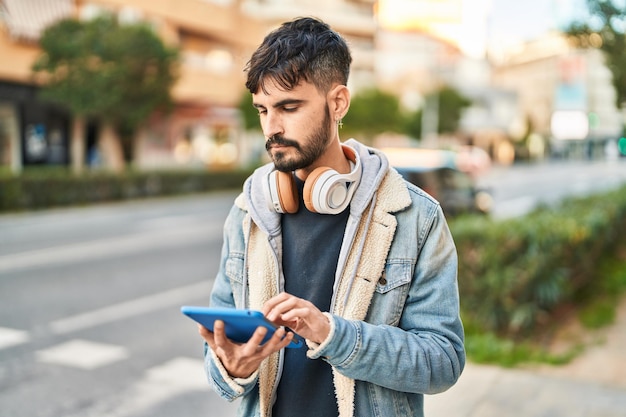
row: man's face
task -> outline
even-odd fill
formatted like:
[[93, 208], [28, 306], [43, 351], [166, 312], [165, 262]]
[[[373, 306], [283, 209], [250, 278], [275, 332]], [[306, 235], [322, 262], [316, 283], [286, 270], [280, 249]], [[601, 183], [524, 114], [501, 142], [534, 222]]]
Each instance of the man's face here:
[[259, 111], [261, 127], [266, 138], [266, 150], [274, 163], [277, 170], [287, 172], [310, 167], [317, 161], [324, 152], [332, 139], [332, 123], [326, 98], [311, 84], [303, 82], [291, 90], [287, 91], [280, 89], [269, 80], [265, 86], [266, 92], [261, 89], [253, 95], [253, 104]]

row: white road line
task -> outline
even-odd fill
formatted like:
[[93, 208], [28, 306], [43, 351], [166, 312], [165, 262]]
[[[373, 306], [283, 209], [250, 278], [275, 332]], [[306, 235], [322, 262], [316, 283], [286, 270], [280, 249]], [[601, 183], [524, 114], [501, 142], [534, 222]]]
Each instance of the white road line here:
[[13, 329], [4, 327], [0, 327], [0, 349], [6, 348], [28, 342], [30, 338], [28, 332], [21, 330]]
[[122, 394], [114, 397], [102, 399], [87, 409], [83, 409], [70, 417], [129, 417], [146, 414], [149, 410], [179, 395], [192, 391], [204, 391], [209, 392], [210, 388], [203, 371], [204, 367], [202, 360], [183, 357], [179, 357], [147, 370], [143, 377]]
[[201, 282], [151, 295], [138, 298], [99, 309], [53, 321], [49, 325], [50, 330], [54, 333], [59, 334], [64, 334], [104, 324], [129, 318], [138, 315], [172, 306], [180, 306], [189, 302], [190, 299], [197, 299], [199, 294], [209, 294], [211, 289], [208, 281]]
[[126, 417], [140, 414], [159, 404], [188, 391], [199, 390], [209, 390], [209, 386], [203, 371], [204, 367], [203, 360], [180, 357], [171, 360], [159, 366], [147, 370], [144, 378], [137, 382], [121, 400], [115, 410], [106, 415], [110, 417]]
[[121, 346], [99, 343], [83, 340], [76, 339], [45, 349], [36, 352], [36, 357], [39, 362], [68, 366], [88, 370], [92, 370], [125, 359], [129, 357], [127, 350]]
[[0, 256], [0, 273], [26, 268], [45, 267], [67, 263], [97, 259], [101, 259], [114, 256], [143, 252], [149, 249], [174, 247], [183, 244], [188, 244], [211, 240], [216, 237], [221, 238], [222, 224], [208, 224], [183, 227], [172, 230], [163, 231], [120, 237], [101, 239], [94, 241], [71, 244], [45, 249], [34, 250], [15, 254]]
[[147, 370], [145, 379], [151, 382], [184, 388], [186, 390], [206, 390], [210, 388], [204, 370], [204, 363], [201, 359], [182, 357], [177, 357], [159, 366], [154, 367]]

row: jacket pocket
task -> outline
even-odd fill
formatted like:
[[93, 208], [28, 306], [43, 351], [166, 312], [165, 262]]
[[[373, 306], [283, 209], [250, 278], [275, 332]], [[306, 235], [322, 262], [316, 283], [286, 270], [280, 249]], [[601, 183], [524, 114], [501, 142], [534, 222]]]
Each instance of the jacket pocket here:
[[412, 275], [411, 270], [412, 270], [410, 261], [398, 260], [397, 261], [391, 260], [387, 262], [376, 287], [376, 293], [384, 294], [406, 284], [410, 284]]
[[226, 260], [225, 267], [225, 273], [228, 278], [233, 282], [240, 284], [242, 284], [244, 279], [244, 258], [243, 254], [237, 253], [230, 253]]
[[408, 260], [388, 260], [376, 286], [375, 292], [370, 309], [369, 309], [367, 321], [374, 324], [386, 324], [396, 326], [399, 322], [401, 316], [412, 278], [412, 263]]
[[245, 263], [243, 254], [237, 253], [230, 253], [225, 262], [224, 271], [225, 274], [228, 279], [233, 300], [236, 308], [244, 308], [245, 297], [244, 290], [244, 280], [245, 274], [244, 269]]

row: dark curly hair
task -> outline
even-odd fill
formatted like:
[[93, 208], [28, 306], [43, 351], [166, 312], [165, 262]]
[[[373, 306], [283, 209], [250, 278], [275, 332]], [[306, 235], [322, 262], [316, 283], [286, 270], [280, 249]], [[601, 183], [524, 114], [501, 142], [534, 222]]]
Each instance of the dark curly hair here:
[[292, 89], [302, 81], [311, 82], [320, 91], [328, 91], [334, 83], [347, 85], [352, 58], [346, 41], [327, 24], [318, 19], [310, 17], [303, 17], [283, 24], [265, 37], [262, 43], [253, 54], [246, 66], [247, 77], [246, 86], [249, 91], [254, 94], [258, 92], [259, 88], [265, 90], [265, 82], [270, 79], [286, 90]]

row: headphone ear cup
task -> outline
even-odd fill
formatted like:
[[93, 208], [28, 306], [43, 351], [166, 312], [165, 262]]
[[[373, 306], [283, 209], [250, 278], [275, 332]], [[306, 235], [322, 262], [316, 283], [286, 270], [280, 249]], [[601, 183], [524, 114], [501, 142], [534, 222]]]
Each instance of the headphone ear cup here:
[[315, 199], [321, 197], [316, 194], [319, 194], [320, 190], [316, 190], [316, 183], [319, 178], [325, 173], [332, 170], [331, 168], [327, 167], [319, 167], [312, 171], [308, 176], [305, 182], [303, 192], [303, 197], [306, 208], [310, 211], [316, 213], [318, 212], [315, 207]]
[[292, 173], [283, 172], [279, 171], [275, 171], [276, 185], [280, 205], [285, 213], [297, 213], [299, 204], [298, 193]]

